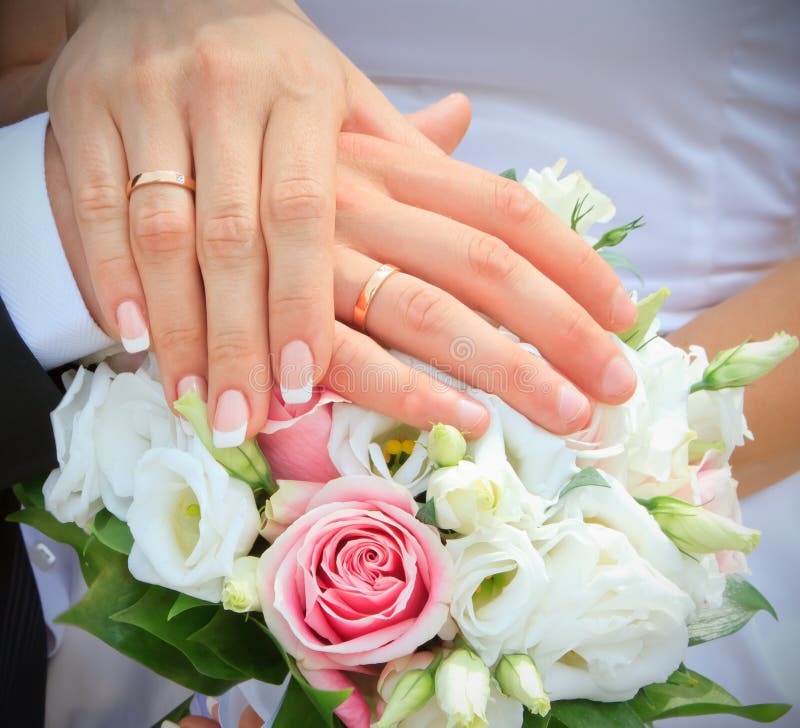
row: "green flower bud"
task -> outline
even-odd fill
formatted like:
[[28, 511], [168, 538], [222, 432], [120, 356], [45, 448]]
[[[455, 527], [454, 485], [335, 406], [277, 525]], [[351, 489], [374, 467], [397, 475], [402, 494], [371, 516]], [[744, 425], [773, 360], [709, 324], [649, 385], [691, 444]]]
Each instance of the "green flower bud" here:
[[670, 294], [670, 290], [662, 287], [660, 290], [646, 297], [637, 303], [637, 319], [635, 324], [629, 329], [618, 334], [619, 338], [633, 349], [637, 349], [645, 341], [645, 337], [664, 303]]
[[231, 575], [224, 579], [222, 591], [222, 603], [224, 608], [236, 612], [261, 611], [256, 579], [256, 570], [260, 559], [252, 556], [239, 557], [234, 561]]
[[461, 433], [455, 427], [443, 424], [435, 424], [431, 430], [427, 445], [428, 458], [438, 465], [444, 467], [457, 465], [465, 456], [467, 447], [465, 439]]
[[443, 660], [435, 674], [435, 689], [437, 701], [440, 707], [448, 716], [448, 726], [452, 728], [487, 728], [486, 709], [489, 701], [491, 676], [489, 669], [475, 653], [464, 647], [455, 650]]
[[214, 448], [212, 433], [207, 420], [207, 406], [196, 391], [190, 390], [174, 403], [175, 409], [189, 421], [198, 437], [215, 460], [227, 470], [230, 475], [249, 484], [251, 487], [262, 488], [271, 496], [278, 488], [271, 474], [271, 469], [254, 437], [245, 441], [241, 446], [232, 448]]
[[402, 676], [397, 684], [379, 721], [373, 725], [373, 728], [389, 728], [415, 713], [423, 707], [434, 694], [435, 690], [435, 682], [431, 671], [423, 669], [413, 669], [408, 671]]
[[670, 496], [658, 496], [651, 499], [637, 499], [638, 502], [646, 507], [664, 532], [681, 551], [697, 554], [707, 554], [727, 550], [738, 551], [748, 554], [755, 548], [760, 539], [760, 532], [744, 526], [704, 508]]
[[789, 356], [798, 348], [798, 338], [780, 331], [766, 341], [745, 343], [737, 347], [719, 352], [705, 369], [702, 380], [692, 386], [691, 391], [706, 390], [716, 390], [724, 388], [746, 386], [768, 373]]
[[517, 700], [525, 706], [533, 713], [544, 717], [550, 711], [550, 700], [544, 689], [540, 675], [533, 660], [526, 654], [512, 654], [502, 657], [495, 669], [495, 677], [503, 693], [509, 697]]

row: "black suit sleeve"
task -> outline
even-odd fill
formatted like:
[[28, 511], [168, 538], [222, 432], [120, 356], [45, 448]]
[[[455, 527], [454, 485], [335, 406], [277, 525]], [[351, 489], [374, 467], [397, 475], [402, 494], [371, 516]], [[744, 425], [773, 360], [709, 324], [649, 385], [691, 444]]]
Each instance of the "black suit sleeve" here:
[[61, 395], [55, 383], [41, 367], [19, 336], [4, 305], [0, 299], [0, 489], [8, 487], [18, 481], [46, 473], [56, 465], [54, 444], [49, 414], [59, 403]]

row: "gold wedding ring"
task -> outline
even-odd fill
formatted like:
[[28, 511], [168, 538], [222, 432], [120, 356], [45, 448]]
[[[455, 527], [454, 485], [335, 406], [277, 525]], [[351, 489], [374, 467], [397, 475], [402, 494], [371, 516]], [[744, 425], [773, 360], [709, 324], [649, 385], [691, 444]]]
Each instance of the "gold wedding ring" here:
[[157, 170], [153, 171], [140, 173], [130, 178], [127, 185], [126, 195], [129, 199], [134, 190], [147, 185], [158, 184], [168, 184], [183, 187], [192, 192], [195, 190], [195, 180], [191, 177], [182, 173], [172, 170]]
[[353, 312], [353, 321], [362, 331], [366, 331], [365, 322], [369, 307], [374, 297], [381, 286], [391, 275], [400, 269], [388, 264], [383, 264], [370, 276], [360, 293]]

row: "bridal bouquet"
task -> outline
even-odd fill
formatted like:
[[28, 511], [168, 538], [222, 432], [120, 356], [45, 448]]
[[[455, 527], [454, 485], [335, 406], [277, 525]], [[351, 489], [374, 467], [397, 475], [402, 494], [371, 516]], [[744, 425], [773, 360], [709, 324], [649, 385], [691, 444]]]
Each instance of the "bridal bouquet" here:
[[[24, 508], [14, 518], [76, 548], [89, 592], [59, 619], [88, 630], [124, 654], [197, 692], [216, 695], [249, 678], [278, 685], [291, 673], [274, 726], [423, 727], [643, 726], [661, 718], [724, 712], [766, 722], [784, 714], [788, 705], [743, 705], [716, 684], [682, 665], [688, 647], [733, 633], [769, 604], [741, 575], [760, 534], [742, 525], [729, 456], [750, 436], [743, 414], [743, 387], [767, 372], [798, 347], [796, 338], [783, 334], [708, 356], [702, 349], [678, 350], [658, 335], [657, 312], [668, 292], [660, 291], [639, 301], [637, 325], [613, 339], [639, 375], [634, 397], [621, 406], [598, 405], [588, 428], [569, 437], [555, 436], [533, 424], [494, 395], [468, 389], [492, 414], [487, 434], [470, 442], [446, 424], [421, 433], [392, 418], [362, 409], [319, 387], [309, 405], [286, 405], [274, 393], [268, 424], [259, 436], [238, 448], [216, 449], [208, 427], [205, 404], [191, 391], [175, 404], [181, 420], [167, 407], [152, 358], [134, 372], [115, 373], [107, 363], [76, 371], [53, 418], [60, 467], [44, 481], [16, 487]], [[563, 161], [522, 181], [615, 265], [626, 263], [612, 248], [641, 224], [638, 220], [591, 239], [589, 227], [612, 219], [615, 207], [577, 172], [562, 178]], [[415, 366], [457, 387], [447, 376], [406, 357]]]

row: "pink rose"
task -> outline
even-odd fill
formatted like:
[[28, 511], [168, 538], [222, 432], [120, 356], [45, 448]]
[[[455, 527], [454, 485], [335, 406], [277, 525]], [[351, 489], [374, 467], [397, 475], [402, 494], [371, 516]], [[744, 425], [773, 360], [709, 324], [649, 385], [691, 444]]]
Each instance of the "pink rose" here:
[[315, 387], [310, 402], [302, 405], [288, 405], [283, 402], [278, 388], [273, 386], [268, 420], [257, 440], [270, 465], [275, 478], [318, 482], [323, 483], [340, 475], [330, 460], [327, 447], [331, 429], [332, 403], [346, 400], [323, 387]]
[[366, 673], [367, 667], [407, 655], [436, 635], [446, 621], [454, 584], [454, 566], [436, 531], [415, 519], [417, 507], [406, 488], [372, 475], [339, 478], [326, 484], [308, 503], [308, 511], [284, 531], [261, 557], [256, 575], [267, 626], [304, 669], [342, 669]]
[[343, 703], [336, 708], [334, 712], [342, 721], [347, 728], [369, 728], [370, 722], [370, 710], [364, 698], [354, 684], [345, 674], [338, 670], [314, 670], [302, 669], [303, 675], [312, 687], [319, 690], [338, 691], [352, 688], [352, 693]]

